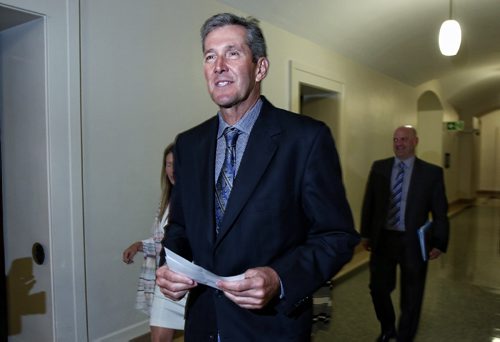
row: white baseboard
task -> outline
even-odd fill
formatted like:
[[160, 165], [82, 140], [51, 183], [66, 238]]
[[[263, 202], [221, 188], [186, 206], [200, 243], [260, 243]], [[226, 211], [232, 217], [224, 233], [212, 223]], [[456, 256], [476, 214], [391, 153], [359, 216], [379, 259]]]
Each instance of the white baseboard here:
[[149, 319], [148, 319], [125, 328], [111, 333], [105, 336], [103, 336], [92, 341], [99, 342], [120, 342], [129, 341], [137, 337], [145, 334], [149, 332]]

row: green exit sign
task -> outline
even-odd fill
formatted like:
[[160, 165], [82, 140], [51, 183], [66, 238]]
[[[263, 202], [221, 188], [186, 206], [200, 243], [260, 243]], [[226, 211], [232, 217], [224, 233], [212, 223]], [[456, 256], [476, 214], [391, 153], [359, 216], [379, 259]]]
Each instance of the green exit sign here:
[[446, 124], [447, 130], [452, 131], [462, 131], [464, 128], [464, 121], [456, 121], [452, 122], [446, 122]]

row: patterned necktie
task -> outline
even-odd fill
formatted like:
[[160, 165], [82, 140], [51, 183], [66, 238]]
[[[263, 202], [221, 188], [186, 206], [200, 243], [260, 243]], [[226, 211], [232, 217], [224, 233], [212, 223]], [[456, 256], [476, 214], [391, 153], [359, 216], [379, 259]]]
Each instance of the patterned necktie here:
[[225, 211], [226, 206], [232, 187], [235, 174], [236, 148], [236, 144], [240, 131], [233, 127], [227, 127], [223, 132], [226, 142], [225, 156], [224, 158], [223, 165], [216, 183], [215, 200], [216, 229], [216, 233], [218, 234], [220, 225]]
[[401, 220], [400, 216], [402, 195], [404, 175], [405, 169], [405, 164], [401, 161], [398, 166], [399, 166], [399, 170], [394, 182], [392, 189], [392, 193], [390, 203], [391, 204], [388, 216], [388, 224], [390, 228], [398, 229], [397, 228]]

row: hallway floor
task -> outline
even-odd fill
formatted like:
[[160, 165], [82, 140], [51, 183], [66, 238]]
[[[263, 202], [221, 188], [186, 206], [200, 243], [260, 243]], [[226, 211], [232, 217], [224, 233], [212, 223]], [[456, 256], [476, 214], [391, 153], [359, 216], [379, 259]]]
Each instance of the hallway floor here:
[[[438, 259], [430, 263], [419, 331], [415, 342], [437, 341], [472, 342], [500, 342], [500, 199], [484, 198], [477, 201], [476, 205], [465, 209], [450, 219], [451, 230], [449, 248], [447, 253]], [[366, 264], [334, 283], [332, 321], [328, 330], [319, 332], [314, 338], [314, 342], [338, 341], [343, 342], [374, 341], [380, 332], [371, 301], [368, 289], [368, 269]], [[399, 288], [392, 295], [397, 308]]]

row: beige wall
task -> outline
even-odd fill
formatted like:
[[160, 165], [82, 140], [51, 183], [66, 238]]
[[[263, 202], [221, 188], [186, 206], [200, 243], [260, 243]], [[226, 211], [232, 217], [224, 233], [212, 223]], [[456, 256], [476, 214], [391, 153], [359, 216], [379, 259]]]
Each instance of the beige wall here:
[[[207, 95], [203, 78], [199, 28], [205, 18], [218, 12], [232, 10], [215, 1], [152, 1], [115, 0], [99, 1], [81, 0], [82, 47], [82, 118], [85, 236], [89, 331], [89, 339], [101, 341], [123, 340], [147, 331], [147, 318], [134, 309], [135, 294], [140, 258], [130, 267], [121, 262], [121, 251], [132, 242], [149, 236], [159, 194], [160, 155], [163, 148], [178, 132], [189, 128], [215, 114], [216, 109]], [[394, 128], [400, 124], [417, 124], [416, 101], [420, 91], [345, 59], [339, 55], [264, 22], [262, 26], [269, 45], [270, 73], [264, 83], [263, 92], [275, 105], [288, 108], [290, 102], [289, 67], [291, 60], [324, 72], [327, 77], [343, 84], [342, 105], [342, 147], [340, 151], [347, 193], [357, 224], [366, 180], [371, 164], [374, 160], [392, 155], [391, 137]]]

